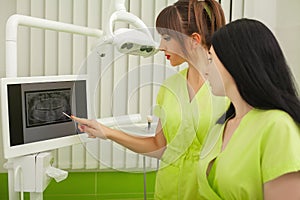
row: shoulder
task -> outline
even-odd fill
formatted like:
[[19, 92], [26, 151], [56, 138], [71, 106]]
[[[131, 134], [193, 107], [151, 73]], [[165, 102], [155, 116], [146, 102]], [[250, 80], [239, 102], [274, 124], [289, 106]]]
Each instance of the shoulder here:
[[296, 142], [298, 146], [299, 144], [300, 146], [300, 129], [299, 124], [297, 124], [289, 114], [283, 111], [279, 110], [257, 110], [253, 113], [252, 117], [252, 121], [257, 123], [252, 123], [253, 129], [255, 126], [255, 129], [260, 130], [261, 134], [262, 144], [264, 144], [263, 146], [269, 143], [273, 143], [271, 142], [272, 140], [274, 144], [278, 143], [277, 144], [282, 142], [286, 144], [291, 142], [292, 141]]
[[160, 87], [159, 91], [157, 95], [157, 102], [160, 104], [164, 98], [165, 96], [170, 94], [174, 95], [179, 92], [181, 87], [182, 88], [186, 83], [186, 79], [187, 69], [184, 69], [172, 75], [165, 80], [164, 81], [160, 86]]
[[180, 87], [184, 85], [184, 87], [186, 83], [186, 79], [187, 69], [184, 69], [172, 75], [166, 79], [164, 81], [160, 87], [159, 93], [158, 95], [160, 96], [167, 92], [167, 91], [172, 93], [176, 93], [175, 91], [179, 90]]
[[165, 80], [163, 84], [163, 85], [167, 85], [167, 86], [171, 85], [175, 85], [179, 84], [183, 82], [186, 82], [187, 71], [187, 67], [186, 69], [184, 69], [173, 75], [172, 75]]
[[269, 126], [290, 125], [297, 126], [296, 122], [293, 119], [287, 112], [280, 110], [272, 109], [274, 110], [263, 110], [255, 109], [254, 113], [252, 116], [255, 120], [256, 121], [261, 120], [259, 121], [265, 125], [263, 126]]
[[299, 124], [297, 124], [289, 114], [283, 111], [277, 110], [270, 110], [266, 111], [259, 111], [260, 117], [256, 120], [260, 120], [261, 126], [256, 128], [259, 128], [262, 132], [260, 143], [261, 162], [262, 168], [263, 182], [265, 183], [278, 177], [284, 174], [292, 172], [300, 169], [300, 129]]
[[272, 141], [276, 143], [281, 141], [290, 140], [293, 138], [297, 138], [300, 143], [300, 131], [299, 124], [297, 124], [289, 114], [283, 111], [279, 110], [266, 110], [254, 109], [248, 113], [240, 124], [240, 129], [256, 137], [256, 141], [261, 141], [263, 146], [268, 143]]

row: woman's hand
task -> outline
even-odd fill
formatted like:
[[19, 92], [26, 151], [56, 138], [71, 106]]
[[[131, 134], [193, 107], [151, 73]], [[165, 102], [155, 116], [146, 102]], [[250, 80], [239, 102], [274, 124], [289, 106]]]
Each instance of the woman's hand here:
[[152, 157], [161, 158], [162, 155], [166, 147], [166, 140], [164, 136], [160, 120], [159, 120], [155, 136], [147, 137], [143, 137], [131, 135], [124, 132], [120, 130], [110, 128], [101, 124], [95, 120], [92, 120], [81, 118], [76, 117], [72, 115], [71, 118], [78, 123], [78, 127], [80, 131], [87, 133], [89, 137], [94, 138], [109, 139], [135, 152], [144, 154]]
[[105, 131], [108, 131], [108, 127], [106, 127], [95, 120], [92, 120], [81, 118], [76, 117], [72, 115], [71, 118], [78, 123], [78, 127], [81, 132], [83, 132], [87, 133], [90, 138], [94, 138], [98, 137], [102, 139], [107, 139], [107, 134], [106, 136]]

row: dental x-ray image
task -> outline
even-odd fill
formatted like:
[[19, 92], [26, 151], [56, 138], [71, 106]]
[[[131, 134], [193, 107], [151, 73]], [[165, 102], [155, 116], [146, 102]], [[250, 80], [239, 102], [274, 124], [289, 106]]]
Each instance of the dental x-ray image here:
[[69, 121], [72, 121], [67, 117], [63, 113], [71, 114], [71, 89], [61, 89], [59, 90], [35, 91], [25, 92], [26, 118], [26, 128], [30, 127], [39, 126], [47, 124], [58, 123]]

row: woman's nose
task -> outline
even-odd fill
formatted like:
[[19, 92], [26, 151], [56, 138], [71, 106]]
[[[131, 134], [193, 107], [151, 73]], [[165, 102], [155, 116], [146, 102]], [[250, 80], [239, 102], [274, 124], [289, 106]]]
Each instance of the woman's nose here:
[[159, 48], [160, 51], [165, 51], [166, 49], [164, 44], [161, 38]]

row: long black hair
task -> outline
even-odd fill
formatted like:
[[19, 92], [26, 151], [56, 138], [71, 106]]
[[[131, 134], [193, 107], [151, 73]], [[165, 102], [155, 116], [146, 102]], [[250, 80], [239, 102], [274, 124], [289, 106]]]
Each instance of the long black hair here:
[[[224, 26], [215, 33], [212, 39], [212, 45], [218, 57], [235, 81], [242, 98], [249, 104], [255, 108], [262, 109], [279, 109], [288, 113], [296, 122], [300, 123], [300, 101], [297, 92], [294, 79], [288, 66], [282, 51], [276, 39], [270, 30], [262, 23], [256, 20], [248, 19], [239, 19]], [[231, 106], [227, 113], [233, 114], [233, 106]]]

